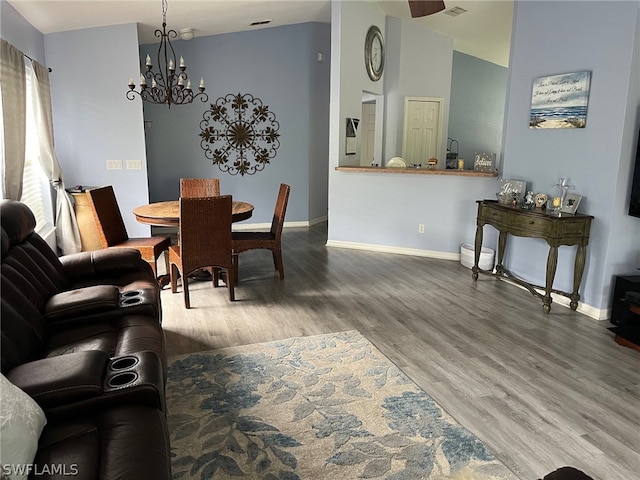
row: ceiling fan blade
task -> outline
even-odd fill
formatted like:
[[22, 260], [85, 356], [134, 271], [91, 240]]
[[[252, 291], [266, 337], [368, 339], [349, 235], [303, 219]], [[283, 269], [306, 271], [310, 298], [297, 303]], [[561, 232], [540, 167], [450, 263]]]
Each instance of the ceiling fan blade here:
[[420, 17], [430, 15], [436, 13], [445, 9], [445, 3], [441, 0], [408, 0], [412, 18]]

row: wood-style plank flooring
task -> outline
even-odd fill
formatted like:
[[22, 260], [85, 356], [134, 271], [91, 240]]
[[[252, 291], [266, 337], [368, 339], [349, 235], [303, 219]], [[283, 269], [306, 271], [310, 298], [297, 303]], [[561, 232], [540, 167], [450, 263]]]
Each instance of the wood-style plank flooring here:
[[599, 322], [555, 303], [549, 315], [542, 314], [541, 301], [520, 288], [484, 275], [472, 282], [471, 271], [452, 261], [326, 247], [326, 223], [309, 228], [285, 229], [283, 236], [285, 281], [278, 280], [269, 251], [253, 251], [240, 254], [240, 281], [236, 289], [236, 302], [230, 304], [225, 286], [213, 291], [210, 282], [190, 282], [192, 310], [185, 310], [181, 287], [175, 295], [167, 288], [162, 292], [163, 320], [169, 355], [354, 329], [360, 331], [458, 421], [476, 435], [523, 480], [536, 479], [564, 465], [577, 467], [597, 480], [640, 480], [640, 353], [615, 343], [607, 321]]

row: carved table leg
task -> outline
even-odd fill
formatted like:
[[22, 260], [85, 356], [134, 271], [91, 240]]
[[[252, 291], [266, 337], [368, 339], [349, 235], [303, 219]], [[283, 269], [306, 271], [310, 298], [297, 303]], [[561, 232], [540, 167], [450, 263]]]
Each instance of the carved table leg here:
[[506, 244], [507, 236], [508, 235], [506, 232], [500, 231], [499, 235], [497, 256], [496, 273], [498, 276], [502, 276], [504, 274], [503, 261]]
[[578, 292], [581, 282], [582, 277], [584, 270], [586, 255], [586, 246], [580, 245], [577, 250], [575, 259], [574, 270], [574, 276], [573, 291], [570, 297], [571, 300], [570, 305], [570, 309], [574, 311], [577, 309], [578, 303], [580, 296]]
[[551, 291], [553, 286], [553, 282], [555, 275], [557, 264], [558, 250], [558, 246], [551, 246], [549, 252], [547, 262], [546, 280], [545, 289], [545, 294], [543, 298], [543, 312], [548, 313], [550, 312], [552, 300], [551, 295]]
[[474, 265], [472, 268], [472, 277], [474, 281], [478, 279], [479, 266], [478, 268], [482, 246], [483, 236], [483, 226], [478, 224], [476, 231], [474, 250]]

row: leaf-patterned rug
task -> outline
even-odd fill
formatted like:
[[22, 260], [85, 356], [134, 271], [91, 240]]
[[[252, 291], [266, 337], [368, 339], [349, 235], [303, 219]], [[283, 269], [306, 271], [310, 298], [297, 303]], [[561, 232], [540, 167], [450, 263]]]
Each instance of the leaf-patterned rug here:
[[401, 480], [460, 478], [479, 480], [518, 480], [474, 435], [458, 423], [356, 330], [224, 349], [172, 358], [168, 369], [167, 396], [168, 419], [171, 438], [173, 479], [245, 478], [266, 480], [379, 478]]

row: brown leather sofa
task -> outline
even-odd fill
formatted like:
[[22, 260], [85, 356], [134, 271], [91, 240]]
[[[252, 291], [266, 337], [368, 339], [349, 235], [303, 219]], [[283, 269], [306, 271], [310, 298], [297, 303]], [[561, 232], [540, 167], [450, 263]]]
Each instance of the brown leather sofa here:
[[1, 270], [1, 372], [8, 380], [28, 394], [44, 411], [47, 423], [39, 438], [33, 470], [39, 479], [65, 477], [70, 471], [75, 479], [162, 480], [171, 478], [168, 432], [165, 415], [164, 390], [166, 375], [166, 355], [161, 320], [160, 289], [150, 266], [142, 260], [137, 250], [116, 248], [59, 257], [35, 231], [35, 219], [31, 211], [21, 202], [3, 200], [0, 207], [2, 265]]

